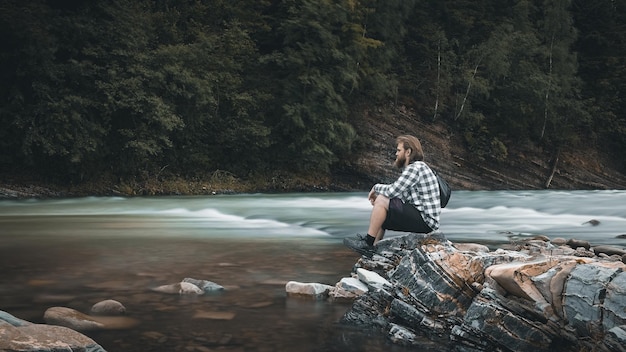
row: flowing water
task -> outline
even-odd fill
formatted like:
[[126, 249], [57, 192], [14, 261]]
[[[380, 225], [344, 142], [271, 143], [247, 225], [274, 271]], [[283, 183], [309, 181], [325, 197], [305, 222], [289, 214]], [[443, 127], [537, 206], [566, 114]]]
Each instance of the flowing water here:
[[[116, 299], [127, 307], [127, 315], [138, 323], [114, 330], [84, 333], [110, 351], [410, 351], [405, 347], [394, 345], [379, 334], [340, 324], [339, 320], [351, 304], [343, 302], [315, 302], [286, 296], [285, 285], [290, 280], [334, 284], [348, 275], [359, 256], [343, 247], [341, 239], [366, 230], [371, 208], [365, 193], [295, 193], [279, 194], [218, 195], [205, 197], [83, 198], [39, 200], [0, 200], [0, 309], [30, 322], [43, 323], [44, 310], [54, 306], [65, 306], [88, 314], [93, 304], [106, 299]], [[626, 191], [456, 191], [441, 217], [441, 231], [452, 241], [481, 243], [494, 247], [517, 238], [541, 234], [551, 237], [577, 238], [594, 244], [626, 246]], [[151, 288], [178, 282], [187, 277], [212, 281], [227, 288], [219, 294], [190, 297], [153, 292]], [[441, 350], [435, 343], [423, 340], [421, 350]], [[389, 232], [387, 237], [401, 234]]]

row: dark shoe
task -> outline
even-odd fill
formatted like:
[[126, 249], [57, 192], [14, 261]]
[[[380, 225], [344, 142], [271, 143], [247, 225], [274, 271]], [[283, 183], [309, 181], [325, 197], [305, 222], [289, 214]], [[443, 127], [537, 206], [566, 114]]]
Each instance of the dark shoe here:
[[357, 234], [357, 238], [344, 238], [343, 242], [345, 246], [363, 255], [370, 256], [375, 253], [375, 248], [367, 243], [365, 239], [367, 235], [363, 236]]
[[364, 234], [361, 234], [357, 233], [356, 235], [357, 239], [362, 240], [366, 240], [366, 239], [368, 235], [366, 234], [362, 235]]

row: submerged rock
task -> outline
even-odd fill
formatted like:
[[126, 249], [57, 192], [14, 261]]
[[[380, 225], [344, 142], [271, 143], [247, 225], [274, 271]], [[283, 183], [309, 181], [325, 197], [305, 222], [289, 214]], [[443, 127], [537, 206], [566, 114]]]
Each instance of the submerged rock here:
[[126, 309], [123, 304], [118, 301], [109, 299], [109, 300], [100, 301], [92, 306], [90, 312], [95, 315], [122, 315], [126, 313]]
[[[595, 256], [592, 247], [579, 241], [572, 240], [563, 247], [545, 241], [529, 240], [516, 246], [516, 250], [504, 250], [486, 251], [484, 246], [454, 245], [438, 232], [430, 235], [411, 234], [382, 241], [377, 244], [377, 253], [370, 258], [362, 257], [355, 265], [355, 272], [366, 269], [376, 273], [385, 281], [379, 285], [369, 285], [370, 289], [358, 298], [342, 318], [342, 323], [367, 326], [383, 332], [394, 342], [411, 346], [418, 336], [426, 336], [438, 341], [456, 351], [530, 351], [534, 352], [586, 350], [603, 351], [626, 351], [626, 266], [623, 262]], [[606, 247], [596, 252], [607, 252]]]
[[192, 284], [196, 286], [201, 289], [204, 293], [210, 293], [222, 291], [226, 288], [218, 284], [211, 281], [205, 280], [201, 280], [190, 278], [186, 278], [181, 282], [187, 282]]
[[47, 324], [67, 327], [73, 330], [80, 331], [115, 330], [132, 328], [139, 323], [137, 320], [129, 317], [95, 316], [88, 315], [71, 308], [65, 307], [51, 307], [44, 312], [44, 319]]

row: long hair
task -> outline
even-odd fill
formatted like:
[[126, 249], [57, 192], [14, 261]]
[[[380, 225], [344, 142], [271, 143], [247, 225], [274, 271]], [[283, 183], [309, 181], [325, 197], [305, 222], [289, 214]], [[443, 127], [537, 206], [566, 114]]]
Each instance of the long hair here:
[[409, 162], [420, 161], [424, 161], [424, 155], [422, 147], [419, 139], [411, 135], [401, 135], [396, 138], [396, 144], [402, 143], [405, 150], [410, 148], [411, 152], [409, 158]]

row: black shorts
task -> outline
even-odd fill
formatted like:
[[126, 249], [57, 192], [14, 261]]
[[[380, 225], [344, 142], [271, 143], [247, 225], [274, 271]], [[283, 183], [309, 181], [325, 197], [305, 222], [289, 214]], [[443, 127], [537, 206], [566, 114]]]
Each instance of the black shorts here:
[[387, 216], [382, 226], [382, 228], [387, 230], [402, 231], [417, 233], [429, 233], [433, 231], [424, 221], [420, 213], [415, 206], [409, 203], [405, 203], [398, 198], [392, 198], [390, 201]]

